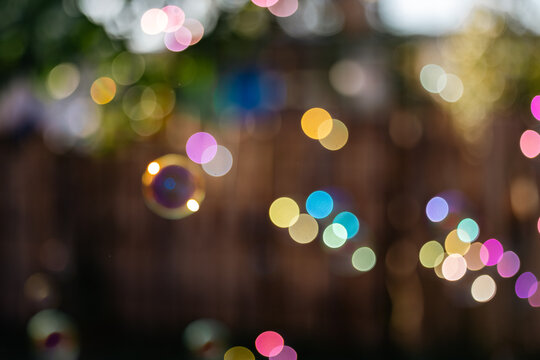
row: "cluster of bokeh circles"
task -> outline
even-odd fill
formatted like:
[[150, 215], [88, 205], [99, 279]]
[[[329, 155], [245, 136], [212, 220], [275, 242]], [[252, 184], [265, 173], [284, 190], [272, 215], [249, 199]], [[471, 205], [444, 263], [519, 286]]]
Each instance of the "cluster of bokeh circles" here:
[[[273, 224], [280, 228], [288, 228], [289, 235], [296, 243], [305, 244], [313, 242], [319, 234], [319, 220], [324, 227], [322, 234], [322, 242], [328, 249], [339, 249], [358, 234], [360, 229], [360, 221], [356, 215], [348, 211], [341, 211], [332, 218], [329, 217], [335, 209], [334, 200], [328, 192], [322, 190], [318, 190], [311, 193], [307, 198], [305, 202], [306, 213], [301, 213], [300, 208], [296, 201], [288, 197], [281, 197], [272, 202], [269, 209], [269, 217]], [[363, 246], [356, 249], [351, 256], [351, 265], [360, 272], [367, 272], [375, 266], [376, 260], [375, 252], [369, 246]]]
[[301, 127], [306, 136], [312, 139], [318, 140], [323, 147], [329, 150], [334, 151], [338, 150], [344, 147], [348, 140], [349, 134], [347, 126], [342, 121], [335, 119], [323, 108], [316, 107], [308, 110], [304, 113], [301, 119]]
[[[514, 252], [509, 250], [505, 251], [501, 242], [494, 238], [488, 239], [482, 243], [477, 241], [480, 234], [480, 227], [474, 219], [461, 217], [459, 200], [451, 191], [429, 199], [426, 208], [426, 215], [431, 222], [446, 227], [451, 226], [452, 230], [447, 234], [443, 244], [436, 240], [426, 242], [419, 251], [419, 260], [424, 267], [433, 269], [438, 277], [450, 281], [457, 281], [463, 278], [468, 271], [474, 272], [482, 270], [491, 273], [490, 268], [494, 267], [501, 278], [511, 278], [518, 274], [521, 264], [519, 256]], [[534, 307], [540, 307], [540, 293], [537, 278], [530, 272], [524, 272], [517, 277], [515, 284], [515, 293], [519, 298], [528, 299], [530, 305]], [[471, 285], [470, 293], [473, 299], [479, 303], [488, 302], [495, 296], [497, 289], [496, 281], [488, 274], [482, 274], [475, 277]]]
[[420, 77], [420, 82], [424, 89], [430, 93], [437, 94], [445, 101], [451, 103], [457, 102], [462, 97], [464, 89], [463, 83], [459, 76], [446, 72], [441, 66], [434, 64], [427, 64], [421, 69], [419, 77]]
[[[531, 159], [537, 157], [540, 153], [540, 135], [537, 131], [528, 129], [523, 132], [520, 138], [520, 149], [524, 156]], [[540, 94], [532, 98], [530, 107], [532, 115], [536, 120], [540, 121]]]
[[272, 14], [278, 17], [288, 17], [294, 14], [298, 9], [298, 0], [251, 0], [252, 3], [258, 6], [263, 8], [267, 8]]
[[146, 11], [141, 17], [140, 23], [142, 31], [149, 35], [156, 35], [164, 33], [163, 41], [168, 50], [175, 52], [180, 52], [197, 43], [201, 40], [204, 34], [204, 27], [198, 20], [194, 19], [186, 18], [184, 12], [180, 7], [173, 5], [168, 5], [160, 9], [158, 8], [153, 8]]
[[186, 143], [186, 153], [188, 157], [176, 154], [169, 154], [156, 159], [149, 163], [142, 177], [142, 190], [145, 201], [149, 208], [162, 217], [170, 219], [181, 219], [199, 210], [205, 195], [204, 179], [198, 165], [210, 176], [219, 177], [228, 173], [232, 167], [233, 159], [231, 152], [224, 145], [219, 145], [214, 137], [206, 132], [197, 132], [189, 137]]
[[[259, 353], [259, 354], [272, 360], [297, 360], [297, 352], [291, 347], [286, 345], [283, 337], [278, 333], [274, 331], [264, 331], [255, 339], [255, 347]], [[235, 346], [226, 351], [224, 356], [224, 360], [255, 360], [255, 356], [252, 351], [245, 347], [241, 346]]]

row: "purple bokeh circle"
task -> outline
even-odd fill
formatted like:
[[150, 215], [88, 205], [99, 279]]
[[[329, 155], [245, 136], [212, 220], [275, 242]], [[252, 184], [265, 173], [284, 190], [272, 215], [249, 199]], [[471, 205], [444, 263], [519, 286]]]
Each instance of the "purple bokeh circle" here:
[[292, 348], [288, 346], [284, 346], [280, 352], [276, 355], [269, 358], [271, 360], [297, 360], [297, 355], [296, 351]]
[[522, 299], [532, 297], [530, 296], [534, 295], [538, 287], [538, 282], [536, 276], [530, 272], [525, 272], [518, 277], [515, 284], [515, 291], [517, 296]]
[[197, 132], [191, 136], [188, 140], [186, 144], [186, 152], [189, 158], [194, 162], [200, 164], [204, 164], [210, 162], [215, 156], [217, 152], [217, 142], [214, 137], [210, 134], [205, 132]]
[[508, 278], [514, 276], [518, 271], [520, 267], [520, 260], [517, 254], [512, 251], [504, 252], [502, 257], [497, 265], [497, 270], [500, 276], [504, 278]]

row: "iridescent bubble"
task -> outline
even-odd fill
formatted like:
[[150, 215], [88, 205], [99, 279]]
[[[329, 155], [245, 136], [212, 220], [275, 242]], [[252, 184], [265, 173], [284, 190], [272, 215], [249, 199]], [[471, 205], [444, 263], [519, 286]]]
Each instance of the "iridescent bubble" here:
[[38, 358], [51, 359], [77, 359], [79, 351], [77, 341], [77, 334], [74, 323], [70, 317], [64, 313], [57, 310], [47, 309], [39, 312], [30, 319], [27, 326], [27, 331], [30, 338], [34, 344], [38, 353]]
[[279, 1], [277, 0], [251, 0], [252, 3], [260, 7], [269, 7], [277, 3]]
[[288, 346], [284, 346], [280, 353], [274, 356], [270, 356], [270, 360], [297, 360], [297, 355], [296, 351], [292, 348]]
[[266, 357], [270, 357], [278, 355], [284, 347], [284, 340], [281, 335], [274, 331], [265, 331], [258, 336], [255, 341], [255, 345], [258, 352], [262, 355]]
[[208, 174], [215, 177], [218, 177], [226, 175], [232, 167], [233, 163], [233, 157], [230, 151], [226, 147], [221, 145], [217, 145], [217, 151], [211, 147], [207, 148], [203, 154], [203, 158], [209, 157], [209, 154], [206, 153], [216, 151], [215, 155], [211, 161], [204, 163], [202, 165], [203, 170]]
[[213, 159], [217, 152], [217, 142], [214, 137], [210, 134], [205, 132], [198, 132], [192, 135], [191, 135], [186, 144], [186, 152], [189, 158], [194, 162], [198, 164], [204, 164], [209, 162]]
[[535, 118], [540, 121], [540, 95], [538, 95], [534, 97], [531, 102], [531, 112], [534, 117]]
[[472, 271], [477, 271], [485, 267], [485, 265], [482, 261], [480, 257], [480, 252], [483, 246], [483, 244], [477, 242], [473, 243], [472, 243], [470, 248], [468, 252], [464, 255], [465, 259], [467, 262], [467, 268]]
[[298, 9], [298, 0], [279, 0], [278, 2], [273, 5], [269, 7], [269, 11], [274, 15], [278, 17], [288, 17], [294, 14]]
[[145, 201], [148, 207], [160, 216], [170, 219], [179, 219], [187, 216], [198, 210], [201, 203], [204, 198], [204, 183], [203, 178], [198, 167], [193, 164], [184, 156], [174, 154], [170, 154], [159, 158], [150, 163], [142, 177], [142, 188]]
[[504, 278], [508, 278], [514, 276], [519, 270], [520, 266], [520, 262], [519, 258], [517, 254], [511, 251], [508, 251], [503, 253], [502, 257], [497, 265], [497, 270], [500, 276]]
[[360, 226], [359, 220], [355, 215], [350, 212], [341, 212], [334, 218], [333, 223], [337, 223], [343, 225], [347, 231], [347, 238], [349, 239], [353, 237], [358, 233]]
[[191, 39], [190, 46], [195, 44], [199, 42], [202, 38], [204, 34], [204, 28], [203, 26], [198, 20], [194, 19], [186, 19], [183, 26], [184, 28], [188, 29], [191, 34]]
[[255, 357], [252, 352], [248, 349], [244, 347], [240, 346], [235, 346], [237, 347], [230, 348], [224, 355], [224, 360], [255, 360]]
[[162, 11], [166, 14], [168, 19], [166, 27], [163, 31], [168, 33], [174, 32], [181, 28], [183, 24], [185, 19], [185, 15], [182, 9], [177, 6], [173, 5], [169, 5], [162, 8]]
[[370, 270], [375, 266], [376, 262], [376, 256], [374, 252], [371, 248], [367, 247], [361, 247], [354, 252], [351, 259], [353, 267], [357, 270], [362, 272], [366, 272]]
[[515, 289], [516, 295], [520, 298], [528, 298], [535, 294], [538, 288], [538, 281], [535, 275], [530, 272], [525, 272], [518, 277], [515, 284]]
[[449, 281], [456, 281], [462, 278], [465, 274], [467, 270], [467, 266], [465, 258], [459, 254], [451, 254], [443, 261], [442, 268], [442, 273], [445, 279]]
[[324, 131], [319, 129], [324, 122], [328, 120], [333, 120], [329, 113], [325, 110], [321, 108], [312, 108], [305, 112], [301, 120], [301, 126], [304, 133], [309, 137], [313, 139], [318, 139], [326, 137], [331, 132], [332, 128], [333, 122], [330, 122], [329, 125], [324, 127]]
[[318, 223], [313, 217], [308, 214], [301, 214], [294, 220], [294, 222], [289, 228], [289, 234], [293, 240], [301, 244], [311, 243], [318, 235]]
[[426, 214], [430, 221], [435, 222], [439, 222], [445, 219], [448, 215], [449, 211], [449, 207], [447, 201], [441, 197], [435, 197], [430, 200], [426, 206]]
[[444, 250], [441, 244], [434, 240], [428, 242], [424, 244], [420, 250], [419, 254], [419, 258], [420, 262], [424, 267], [429, 268], [434, 268], [440, 264], [441, 264], [444, 259]]
[[468, 252], [471, 245], [467, 242], [464, 242], [459, 238], [457, 230], [452, 230], [447, 236], [445, 240], [445, 249], [448, 254], [455, 254], [464, 255]]
[[540, 154], [540, 134], [533, 130], [525, 130], [520, 139], [520, 148], [522, 152], [526, 157], [530, 158], [534, 158]]
[[312, 216], [317, 219], [321, 219], [326, 217], [332, 212], [333, 208], [333, 200], [331, 196], [327, 192], [319, 190], [314, 192], [309, 195], [306, 201], [306, 209], [308, 213]]
[[426, 64], [422, 69], [420, 73], [420, 81], [425, 90], [431, 93], [439, 93], [445, 88], [446, 84], [446, 73], [443, 68], [437, 65], [433, 64]]
[[116, 92], [116, 83], [111, 78], [107, 77], [100, 77], [94, 81], [91, 87], [90, 91], [91, 97], [95, 103], [101, 105], [109, 103], [115, 96]]
[[343, 225], [334, 223], [327, 226], [323, 233], [323, 241], [327, 247], [334, 249], [338, 248], [345, 244], [347, 237], [347, 231]]
[[503, 255], [503, 247], [499, 241], [495, 239], [489, 239], [483, 243], [483, 245], [480, 251], [480, 257], [483, 263], [487, 266], [492, 266], [498, 264], [501, 259]]
[[459, 223], [457, 227], [457, 234], [461, 241], [466, 242], [473, 242], [478, 237], [479, 233], [479, 227], [477, 223], [472, 219], [466, 218]]
[[225, 346], [229, 333], [225, 325], [218, 321], [211, 319], [200, 319], [192, 322], [185, 328], [183, 336], [184, 342], [186, 346], [191, 352], [199, 357], [210, 359], [215, 358], [216, 354], [223, 354], [225, 351]]
[[286, 197], [281, 197], [273, 201], [269, 209], [269, 216], [272, 222], [275, 225], [281, 228], [287, 228], [292, 225], [297, 221], [300, 214], [299, 206], [297, 204], [293, 199]]
[[168, 22], [168, 17], [166, 13], [160, 9], [154, 8], [146, 11], [142, 16], [140, 22], [141, 28], [143, 32], [147, 34], [152, 35], [158, 34], [162, 32], [166, 29]]
[[55, 99], [63, 99], [71, 95], [78, 87], [80, 80], [80, 75], [79, 71], [75, 65], [70, 63], [63, 63], [54, 67], [49, 73], [47, 77], [47, 89], [52, 97]]
[[[338, 150], [344, 147], [348, 141], [349, 133], [347, 127], [344, 123], [339, 120], [332, 119], [324, 122], [319, 128], [319, 141], [323, 147], [329, 150], [334, 151]], [[331, 129], [329, 133], [324, 137], [321, 135], [328, 132], [327, 128]]]
[[474, 300], [482, 303], [490, 301], [495, 295], [496, 291], [496, 284], [494, 280], [488, 275], [481, 275], [474, 280], [471, 287], [471, 293]]

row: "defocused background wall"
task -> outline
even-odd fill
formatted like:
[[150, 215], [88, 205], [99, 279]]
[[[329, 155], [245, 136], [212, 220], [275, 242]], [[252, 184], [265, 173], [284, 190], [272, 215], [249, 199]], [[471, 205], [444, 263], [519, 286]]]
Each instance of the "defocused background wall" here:
[[[471, 217], [480, 225], [480, 243], [493, 237], [520, 256], [521, 270], [538, 274], [538, 159], [524, 157], [523, 132], [540, 126], [530, 111], [532, 98], [540, 92], [538, 25], [533, 19], [540, 7], [534, 0], [511, 5], [493, 1], [312, 1], [299, 1], [297, 11], [287, 18], [245, 0], [155, 1], [26, 0], [0, 4], [0, 162], [4, 171], [0, 181], [0, 356], [8, 359], [219, 358], [232, 345], [251, 347], [262, 330], [277, 330], [302, 358], [356, 359], [389, 356], [417, 358], [533, 358], [539, 353], [538, 338], [540, 320], [536, 300], [518, 299], [514, 290], [516, 278], [501, 278], [495, 266], [468, 272], [458, 281], [447, 281], [419, 264], [419, 250], [431, 239], [443, 244], [448, 233], [465, 217]], [[205, 197], [198, 212], [178, 220], [164, 219], [144, 205], [140, 179], [150, 162], [168, 153], [185, 154], [186, 140], [197, 131], [209, 132], [233, 153], [233, 167], [224, 177], [205, 176]], [[310, 244], [296, 244], [285, 229], [277, 229], [267, 216], [271, 202], [284, 195], [295, 199], [301, 207], [310, 193], [321, 188], [329, 192], [340, 206], [358, 216], [362, 232], [337, 251], [325, 246], [319, 237]], [[205, 37], [182, 52], [167, 51], [161, 37], [142, 33], [140, 20], [145, 10], [176, 4], [204, 26]], [[347, 125], [349, 139], [343, 148], [331, 152], [305, 135], [299, 122], [306, 110], [320, 106]], [[425, 210], [429, 199], [452, 190], [463, 202], [453, 221], [439, 225], [428, 220]], [[215, 319], [226, 334], [193, 349], [186, 339], [186, 326], [199, 319]], [[63, 337], [34, 342], [31, 318], [45, 309], [57, 309], [41, 323], [67, 324]], [[496, 294], [488, 303], [480, 303], [471, 298], [471, 285], [480, 272], [495, 278]], [[89, 92], [94, 81], [104, 75], [116, 81], [113, 101], [99, 106]], [[350, 257], [358, 246], [370, 246], [378, 258], [373, 270], [363, 273], [353, 270]], [[430, 94], [428, 64], [436, 65], [458, 79]], [[67, 351], [54, 353], [54, 347], [63, 340]]]

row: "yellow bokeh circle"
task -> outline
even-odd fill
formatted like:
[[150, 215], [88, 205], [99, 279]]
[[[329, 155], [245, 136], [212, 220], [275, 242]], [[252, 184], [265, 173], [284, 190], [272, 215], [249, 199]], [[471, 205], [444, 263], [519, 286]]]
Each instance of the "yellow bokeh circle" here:
[[111, 78], [107, 77], [100, 77], [94, 81], [91, 87], [90, 92], [92, 100], [96, 103], [100, 105], [106, 104], [110, 102], [115, 96], [116, 92], [116, 83]]
[[269, 216], [273, 224], [281, 228], [287, 228], [293, 224], [298, 218], [300, 211], [298, 204], [292, 199], [287, 197], [280, 197], [274, 201], [271, 205], [269, 209]]
[[332, 129], [332, 123], [329, 123], [321, 128], [321, 125], [328, 120], [333, 120], [329, 113], [325, 110], [321, 108], [312, 108], [307, 111], [303, 114], [301, 121], [301, 126], [304, 133], [309, 137], [313, 139], [320, 139], [325, 137], [329, 135]]

